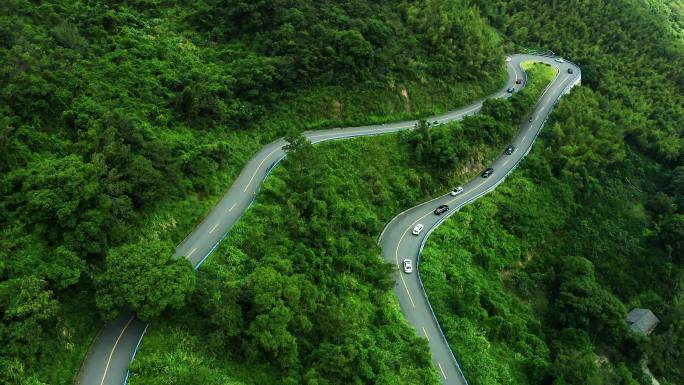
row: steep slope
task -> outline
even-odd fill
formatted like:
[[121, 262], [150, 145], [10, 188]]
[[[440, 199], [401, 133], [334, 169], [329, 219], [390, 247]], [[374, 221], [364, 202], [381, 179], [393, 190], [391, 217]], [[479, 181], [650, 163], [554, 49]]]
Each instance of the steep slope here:
[[[501, 42], [473, 8], [461, 11], [457, 2], [441, 10], [438, 29], [430, 7], [397, 1], [366, 2], [274, 1], [151, 1], [103, 2], [54, 0], [38, 3], [13, 0], [0, 3], [0, 228], [0, 311], [4, 316], [0, 326], [0, 383], [39, 381], [55, 384], [71, 382], [86, 350], [104, 318], [114, 317], [120, 305], [129, 305], [148, 318], [183, 303], [194, 285], [187, 264], [167, 262], [173, 249], [213, 205], [247, 159], [265, 142], [292, 130], [393, 120], [436, 113], [475, 99], [499, 87], [505, 74], [500, 68]], [[474, 54], [470, 58], [439, 49], [456, 32], [465, 39], [451, 42], [451, 48]], [[176, 286], [165, 283], [175, 277]]]
[[[583, 86], [559, 104], [537, 146], [514, 178], [491, 197], [454, 218], [458, 221], [436, 231], [424, 252], [425, 285], [457, 355], [461, 358], [466, 377], [479, 384], [509, 383], [522, 384], [651, 384], [641, 368], [643, 358], [662, 384], [677, 384], [683, 381], [684, 369], [679, 353], [684, 347], [682, 285], [684, 254], [681, 241], [684, 207], [683, 201], [684, 97], [684, 50], [676, 29], [650, 6], [667, 2], [611, 1], [575, 1], [550, 3], [533, 1], [477, 2], [492, 24], [521, 47], [550, 49], [582, 64]], [[651, 308], [662, 321], [650, 338], [643, 338], [630, 332], [624, 319], [628, 310], [637, 307]]]

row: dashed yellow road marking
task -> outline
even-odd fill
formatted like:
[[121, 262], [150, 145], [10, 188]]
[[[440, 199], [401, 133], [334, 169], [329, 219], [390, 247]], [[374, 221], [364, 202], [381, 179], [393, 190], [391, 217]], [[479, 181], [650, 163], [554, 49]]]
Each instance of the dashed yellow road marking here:
[[217, 225], [216, 223], [210, 231], [210, 233], [213, 233], [216, 229], [218, 227], [219, 223], [217, 223]]
[[193, 248], [190, 252], [191, 253], [188, 253], [187, 257], [190, 257], [197, 249], [197, 247]]

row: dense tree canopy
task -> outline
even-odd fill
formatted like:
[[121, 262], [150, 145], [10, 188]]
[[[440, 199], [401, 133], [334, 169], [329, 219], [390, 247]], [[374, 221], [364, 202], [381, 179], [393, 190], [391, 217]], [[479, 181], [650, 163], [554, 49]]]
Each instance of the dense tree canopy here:
[[[203, 321], [189, 331], [177, 325], [164, 325], [176, 354], [143, 356], [138, 378], [185, 383], [230, 383], [232, 373], [262, 383], [436, 383], [425, 344], [403, 326], [387, 292], [392, 282], [385, 265], [377, 261], [373, 240], [389, 217], [451, 183], [485, 163], [490, 146], [504, 142], [535, 101], [534, 93], [516, 93], [511, 102], [487, 101], [481, 114], [454, 126], [429, 128], [382, 143], [402, 156], [378, 151], [375, 160], [355, 153], [356, 165], [344, 166], [344, 158], [327, 158], [303, 141], [292, 147], [286, 173], [274, 177], [263, 208], [247, 220], [259, 222], [231, 233], [237, 240], [223, 255], [229, 261], [207, 269], [193, 295], [194, 278], [186, 262], [169, 260], [172, 250], [222, 194], [248, 158], [266, 141], [307, 129], [420, 117], [480, 98], [501, 85], [503, 53], [526, 49], [550, 49], [580, 64], [583, 85], [559, 104], [530, 158], [523, 162], [524, 177], [506, 181], [499, 204], [472, 216], [472, 243], [443, 255], [464, 257], [465, 266], [444, 266], [444, 292], [432, 291], [450, 341], [462, 341], [465, 371], [477, 383], [623, 384], [646, 383], [637, 364], [645, 350], [653, 373], [666, 385], [682, 382], [682, 278], [684, 187], [682, 1], [632, 0], [546, 2], [534, 0], [315, 1], [309, 0], [66, 1], [9, 0], [0, 3], [0, 321], [0, 383], [69, 383], [102, 319], [128, 306], [147, 319], [182, 306], [178, 319]], [[635, 306], [652, 308], [663, 322], [646, 342], [626, 333], [620, 314]], [[259, 239], [277, 229], [273, 243], [246, 242], [242, 230]], [[182, 339], [202, 354], [186, 355]], [[478, 274], [478, 284], [464, 280]], [[480, 228], [499, 229], [477, 235]], [[337, 175], [331, 163], [343, 168]]]
[[157, 316], [168, 307], [175, 308], [182, 306], [195, 287], [196, 279], [189, 261], [185, 258], [171, 259], [173, 249], [166, 243], [158, 240], [143, 240], [137, 243], [133, 243], [110, 249], [107, 254], [103, 271], [96, 276], [97, 294], [97, 306], [105, 314], [105, 318], [114, 318], [120, 309], [128, 307], [137, 313], [141, 318], [146, 319]]
[[[324, 126], [367, 123], [422, 115], [480, 97], [499, 86], [502, 47], [477, 59], [485, 67], [445, 73], [435, 70], [449, 68], [457, 55], [435, 52], [424, 44], [432, 32], [407, 19], [408, 4], [402, 1], [346, 2], [299, 0], [258, 1], [194, 0], [183, 2], [151, 2], [143, 0], [120, 2], [50, 0], [39, 4], [24, 0], [0, 2], [0, 256], [0, 282], [40, 282], [29, 287], [36, 293], [15, 298], [26, 304], [3, 302], [0, 313], [50, 298], [51, 310], [31, 334], [55, 342], [43, 348], [57, 358], [43, 362], [37, 350], [21, 353], [23, 342], [11, 333], [1, 334], [9, 347], [0, 353], [0, 361], [18, 375], [12, 383], [37, 378], [53, 383], [68, 382], [96, 332], [99, 325], [97, 307], [105, 317], [115, 314], [121, 306], [130, 306], [146, 319], [160, 313], [164, 308], [178, 306], [194, 284], [183, 263], [167, 261], [173, 250], [162, 243], [176, 244], [190, 231], [253, 153], [264, 143], [291, 131], [300, 132], [308, 125]], [[466, 26], [467, 45], [481, 43], [493, 33], [474, 8], [457, 18], [444, 12], [445, 21], [455, 30]], [[23, 328], [20, 318], [7, 317], [3, 329]], [[278, 307], [272, 309], [272, 319], [287, 319], [287, 313]], [[301, 210], [325, 214], [323, 202]], [[161, 243], [141, 244], [139, 238], [160, 239]], [[295, 353], [278, 344], [283, 357]], [[255, 340], [271, 341], [255, 332]]]
[[[675, 2], [648, 2], [624, 1], [547, 3], [523, 1], [475, 1], [492, 25], [524, 48], [552, 50], [581, 65], [583, 85], [560, 100], [532, 152], [491, 198], [459, 213], [457, 222], [437, 230], [427, 245], [421, 267], [427, 291], [469, 380], [481, 384], [651, 384], [640, 365], [644, 359], [662, 385], [679, 383], [684, 369], [676, 352], [681, 351], [681, 232], [682, 194], [681, 173], [684, 113], [681, 83], [684, 53], [681, 39], [672, 34], [682, 29]], [[627, 329], [625, 314], [634, 307], [650, 308], [662, 321], [650, 338], [643, 338]]]
[[[396, 138], [379, 137], [376, 142], [335, 143], [313, 146], [302, 136], [290, 135], [287, 158], [272, 173], [253, 207], [231, 231], [230, 235], [198, 272], [198, 288], [190, 303], [165, 320], [161, 329], [152, 328], [146, 337], [153, 346], [171, 338], [192, 338], [202, 341], [203, 348], [193, 348], [204, 362], [211, 356], [230, 357], [246, 366], [268, 361], [278, 384], [361, 384], [438, 383], [438, 373], [432, 366], [427, 345], [402, 319], [391, 290], [394, 283], [393, 268], [378, 255], [377, 237], [387, 219], [395, 210], [386, 210], [387, 205], [400, 208], [426, 192], [430, 175], [415, 176], [414, 171], [405, 167], [410, 156], [407, 145]], [[131, 374], [132, 382], [161, 384], [168, 378], [155, 375], [169, 365], [179, 373], [189, 369], [186, 362], [168, 362], [167, 356], [181, 357], [189, 351], [179, 340], [166, 350], [142, 347]], [[231, 375], [231, 370], [215, 369], [209, 380]], [[378, 159], [374, 156], [384, 150], [392, 150], [393, 157]], [[162, 334], [169, 330], [184, 329], [184, 336]]]

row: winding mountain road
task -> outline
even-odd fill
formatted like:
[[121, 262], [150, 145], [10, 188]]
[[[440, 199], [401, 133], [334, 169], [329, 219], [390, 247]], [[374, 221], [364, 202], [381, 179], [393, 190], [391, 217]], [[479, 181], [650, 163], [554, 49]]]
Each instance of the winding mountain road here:
[[[410, 259], [414, 261], [416, 273], [410, 274], [399, 273], [399, 279], [395, 289], [403, 313], [407, 319], [416, 329], [417, 333], [428, 340], [433, 359], [442, 377], [443, 383], [465, 385], [467, 382], [441, 330], [425, 292], [418, 271], [419, 258], [424, 244], [432, 231], [451, 215], [458, 211], [461, 207], [492, 191], [511, 172], [530, 150], [547, 117], [558, 99], [581, 80], [580, 68], [571, 63], [565, 62], [559, 63], [552, 58], [527, 55], [514, 55], [509, 64], [517, 68], [525, 60], [533, 60], [548, 63], [557, 68], [558, 74], [548, 86], [536, 105], [531, 115], [532, 120], [524, 123], [511, 143], [516, 149], [511, 155], [501, 154], [489, 167], [494, 168], [494, 173], [486, 179], [479, 175], [464, 185], [463, 190], [457, 197], [446, 194], [411, 208], [398, 215], [389, 222], [378, 240], [382, 246], [385, 260], [396, 265], [403, 272], [401, 265], [403, 259]], [[432, 212], [440, 205], [448, 205], [450, 210], [440, 216]], [[424, 230], [417, 236], [412, 234], [412, 230], [417, 223], [424, 225]], [[568, 68], [572, 68], [573, 74], [568, 73]]]
[[[513, 55], [507, 64], [508, 78], [506, 85], [489, 98], [510, 97], [507, 88], [514, 87], [518, 90], [526, 84], [515, 85], [515, 80], [527, 78], [519, 65], [524, 61], [532, 60], [550, 63], [559, 69], [559, 73], [535, 106], [533, 122], [524, 124], [513, 143], [517, 149], [512, 155], [499, 157], [493, 164], [494, 174], [487, 179], [478, 178], [464, 185], [464, 192], [456, 197], [445, 195], [419, 205], [400, 214], [388, 223], [380, 238], [386, 261], [399, 265], [401, 259], [408, 258], [417, 260], [423, 245], [432, 230], [460, 207], [491, 191], [518, 163], [530, 149], [557, 99], [580, 81], [580, 69], [573, 64], [565, 62], [560, 63], [549, 57], [533, 55]], [[249, 207], [269, 172], [286, 154], [282, 147], [287, 143], [281, 138], [265, 146], [252, 157], [228, 191], [208, 215], [176, 249], [174, 257], [187, 257], [196, 270], [214, 250], [232, 226]], [[126, 313], [104, 326], [93, 342], [80, 370], [76, 383], [82, 385], [121, 385], [127, 382], [129, 365], [136, 352], [148, 325], [130, 313]], [[400, 274], [395, 288], [403, 313], [420, 335], [428, 339], [433, 358], [445, 384], [467, 384], [433, 313], [418, 274]], [[330, 140], [389, 133], [415, 128], [417, 120], [360, 127], [337, 128], [304, 132], [312, 144]], [[430, 118], [430, 122], [446, 123], [477, 113], [485, 98], [466, 107]], [[451, 209], [440, 217], [431, 213], [438, 204], [449, 204]], [[409, 234], [414, 224], [419, 222], [426, 225], [422, 235], [417, 237]], [[574, 74], [567, 74], [567, 68], [574, 68]]]

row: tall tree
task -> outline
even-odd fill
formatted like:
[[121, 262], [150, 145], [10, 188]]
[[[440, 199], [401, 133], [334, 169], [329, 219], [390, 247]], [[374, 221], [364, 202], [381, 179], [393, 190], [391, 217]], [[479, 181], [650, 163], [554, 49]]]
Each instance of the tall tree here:
[[6, 355], [10, 357], [21, 357], [25, 363], [32, 364], [37, 353], [45, 346], [48, 339], [54, 337], [48, 337], [44, 333], [54, 327], [56, 313], [58, 309], [58, 303], [53, 297], [52, 292], [46, 289], [47, 284], [44, 280], [33, 277], [27, 277], [19, 279], [11, 279], [0, 283], [0, 336], [0, 342], [3, 347], [0, 358]]
[[173, 248], [168, 244], [158, 240], [143, 240], [137, 243], [128, 244], [112, 249], [107, 253], [104, 270], [96, 276], [97, 295], [96, 299], [97, 305], [106, 319], [116, 317], [122, 307], [130, 307], [141, 319], [148, 319], [157, 316], [167, 308], [178, 308], [184, 304], [188, 296], [195, 289], [196, 279], [189, 261], [185, 258], [171, 259]]

